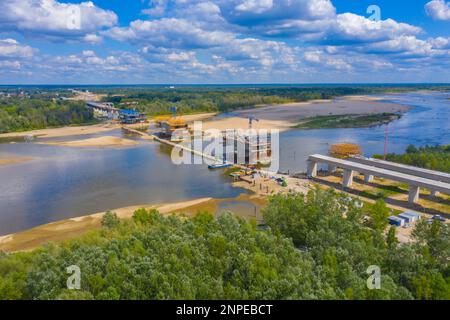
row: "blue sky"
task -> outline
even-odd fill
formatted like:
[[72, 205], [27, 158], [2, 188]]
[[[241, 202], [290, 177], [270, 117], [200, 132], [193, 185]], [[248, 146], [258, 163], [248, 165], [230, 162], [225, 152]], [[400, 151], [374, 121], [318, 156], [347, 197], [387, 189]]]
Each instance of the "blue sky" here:
[[[58, 0], [1, 0], [0, 5], [0, 84], [99, 84], [218, 83], [303, 83], [450, 82], [450, 1], [444, 0], [209, 0], [99, 0], [92, 1]], [[380, 14], [374, 16], [366, 10], [375, 4]]]

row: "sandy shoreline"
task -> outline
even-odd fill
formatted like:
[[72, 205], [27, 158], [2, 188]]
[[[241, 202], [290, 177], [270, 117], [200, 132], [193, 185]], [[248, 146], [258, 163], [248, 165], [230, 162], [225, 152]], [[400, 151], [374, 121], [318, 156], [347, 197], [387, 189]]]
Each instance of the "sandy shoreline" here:
[[[97, 230], [101, 228], [101, 220], [105, 211], [97, 213], [54, 222], [23, 231], [3, 236], [0, 236], [0, 251], [10, 252], [31, 250], [49, 242], [59, 242], [80, 236], [91, 230]], [[137, 209], [144, 208], [148, 209], [153, 208], [157, 209], [161, 214], [167, 214], [194, 207], [213, 200], [212, 198], [202, 198], [191, 200], [171, 203], [157, 204], [148, 204], [125, 207], [111, 210], [116, 213], [119, 218], [124, 219], [129, 219]]]
[[[234, 198], [228, 199], [202, 198], [184, 201], [158, 204], [148, 204], [136, 205], [109, 210], [116, 213], [119, 218], [124, 219], [130, 219], [136, 210], [142, 208], [149, 209], [153, 208], [158, 210], [161, 214], [182, 213], [189, 216], [199, 211], [207, 211], [213, 213], [218, 212], [219, 204], [225, 201], [246, 201], [262, 206], [266, 204], [268, 196], [280, 192], [286, 192], [293, 191], [306, 193], [309, 189], [307, 186], [307, 181], [286, 177], [288, 184], [288, 188], [283, 188], [272, 179], [263, 178], [256, 180], [255, 184], [244, 181], [240, 181], [232, 182], [233, 186], [249, 190], [252, 194], [242, 194]], [[101, 220], [105, 212], [96, 213], [62, 220], [42, 225], [29, 229], [8, 235], [0, 236], [0, 251], [8, 252], [25, 251], [34, 249], [46, 243], [51, 242], [57, 243], [75, 238], [82, 235], [91, 230], [97, 230], [101, 228]], [[240, 213], [241, 216], [251, 216], [253, 212]]]
[[217, 115], [219, 113], [198, 113], [200, 114], [184, 115], [180, 116], [183, 120], [189, 123], [189, 122], [198, 121], [204, 121], [209, 119]]
[[132, 140], [118, 137], [110, 136], [105, 136], [101, 137], [80, 140], [70, 141], [45, 142], [38, 142], [38, 144], [54, 145], [58, 146], [77, 147], [122, 147], [138, 145], [139, 142]]
[[6, 133], [0, 134], [0, 138], [16, 138], [25, 137], [29, 135], [46, 138], [64, 137], [68, 136], [85, 135], [93, 134], [111, 131], [120, 128], [120, 125], [110, 124], [95, 124], [97, 125], [79, 126], [73, 126], [57, 128], [44, 129], [27, 131], [23, 132], [16, 132]]
[[403, 113], [409, 110], [409, 106], [400, 105], [392, 103], [381, 102], [379, 98], [367, 96], [350, 96], [332, 100], [319, 100], [307, 102], [293, 103], [278, 105], [273, 105], [243, 110], [234, 111], [232, 117], [203, 122], [203, 129], [216, 129], [220, 130], [233, 129], [248, 129], [248, 117], [252, 116], [260, 120], [253, 122], [253, 128], [258, 129], [271, 129], [288, 130], [302, 122], [302, 120], [318, 116], [333, 115], [363, 115], [385, 113]]
[[[43, 138], [52, 138], [73, 136], [82, 135], [88, 135], [101, 133], [105, 133], [114, 130], [119, 129], [123, 126], [120, 124], [111, 124], [101, 124], [81, 126], [68, 126], [64, 127], [34, 130], [19, 132], [1, 133], [0, 138], [22, 138], [28, 136], [33, 136]], [[218, 113], [202, 113], [198, 114], [186, 115], [179, 116], [187, 122], [200, 121], [204, 121], [214, 117]], [[143, 124], [138, 124], [134, 125], [127, 125], [132, 128], [135, 127], [141, 127]]]

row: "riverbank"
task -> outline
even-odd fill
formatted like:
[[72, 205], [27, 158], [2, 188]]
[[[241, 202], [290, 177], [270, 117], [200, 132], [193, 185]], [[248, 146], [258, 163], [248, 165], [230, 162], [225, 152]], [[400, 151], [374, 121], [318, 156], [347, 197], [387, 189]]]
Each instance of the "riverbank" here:
[[[220, 199], [216, 198], [201, 198], [192, 200], [159, 204], [144, 204], [112, 209], [111, 211], [116, 213], [119, 218], [124, 219], [129, 219], [137, 209], [143, 208], [148, 209], [152, 208], [156, 209], [163, 214], [180, 213], [187, 215], [192, 215], [200, 211], [207, 211], [213, 213], [230, 210], [235, 214], [241, 217], [255, 219], [260, 222], [263, 217], [258, 216], [259, 208], [264, 207], [267, 202], [268, 196], [279, 193], [294, 192], [301, 192], [306, 193], [309, 189], [307, 180], [294, 178], [287, 176], [283, 176], [287, 183], [287, 187], [282, 187], [278, 182], [271, 178], [263, 177], [251, 181], [243, 180], [232, 182], [233, 187], [245, 189], [251, 192], [250, 194], [242, 194], [236, 197]], [[101, 220], [105, 211], [55, 222], [42, 225], [26, 230], [4, 236], [0, 236], [0, 251], [10, 252], [31, 250], [49, 242], [60, 242], [74, 238], [92, 230], [97, 230], [101, 228]]]
[[[0, 251], [8, 252], [27, 251], [32, 250], [50, 242], [58, 243], [75, 238], [93, 230], [99, 230], [101, 227], [101, 220], [106, 211], [63, 220], [41, 225], [30, 229], [7, 235], [0, 236]], [[109, 210], [115, 213], [121, 219], [130, 219], [136, 210], [143, 208], [148, 209], [156, 209], [162, 214], [182, 214], [188, 216], [192, 216], [199, 212], [203, 212], [218, 213], [222, 211], [229, 211], [222, 206], [227, 203], [247, 203], [259, 208], [264, 207], [267, 203], [267, 198], [255, 193], [253, 194], [242, 194], [234, 198], [216, 199], [218, 198], [202, 198], [178, 202], [155, 204], [149, 204], [137, 205]], [[234, 214], [243, 218], [250, 218], [260, 221], [261, 217], [255, 216], [254, 210], [246, 210], [246, 208], [242, 211], [236, 210], [232, 210]], [[251, 191], [251, 187], [243, 185], [243, 187]]]
[[132, 140], [118, 137], [110, 136], [102, 136], [104, 137], [93, 138], [80, 140], [68, 141], [46, 142], [39, 142], [39, 144], [54, 145], [58, 146], [77, 147], [124, 147], [138, 145], [139, 142]]
[[254, 196], [262, 199], [274, 194], [294, 192], [307, 194], [306, 193], [311, 190], [311, 186], [309, 180], [290, 177], [289, 175], [275, 174], [274, 177], [283, 179], [286, 183], [285, 187], [281, 186], [276, 180], [269, 177], [261, 177], [254, 179], [247, 177], [243, 180], [234, 181], [232, 184], [233, 186], [245, 189], [252, 192]]
[[382, 98], [366, 96], [350, 96], [332, 100], [323, 100], [267, 106], [235, 111], [228, 117], [214, 119], [203, 123], [203, 129], [216, 129], [220, 130], [233, 129], [248, 129], [248, 117], [254, 117], [260, 121], [253, 121], [253, 128], [258, 129], [269, 129], [288, 130], [302, 123], [306, 119], [322, 116], [360, 116], [386, 114], [402, 114], [408, 111], [411, 107], [403, 105], [381, 101]]
[[35, 130], [20, 132], [16, 132], [6, 133], [0, 134], [0, 138], [23, 138], [28, 136], [32, 136], [42, 138], [51, 138], [71, 136], [82, 135], [86, 135], [102, 133], [118, 129], [121, 127], [119, 124], [94, 124], [96, 125], [78, 126], [70, 126], [58, 128], [54, 128]]
[[[97, 230], [101, 228], [101, 220], [105, 212], [101, 212], [88, 215], [59, 221], [43, 225], [27, 230], [0, 237], [0, 251], [10, 252], [31, 250], [49, 242], [59, 242], [77, 237], [91, 230]], [[212, 200], [212, 198], [201, 198], [192, 200], [172, 203], [156, 204], [148, 204], [125, 207], [111, 210], [116, 213], [119, 218], [124, 219], [129, 219], [137, 209], [143, 208], [148, 209], [154, 208], [163, 214], [168, 214], [202, 204]]]
[[[122, 124], [102, 123], [104, 124], [99, 124], [80, 126], [70, 126], [55, 128], [42, 129], [18, 132], [0, 133], [0, 139], [17, 138], [24, 138], [28, 136], [32, 136], [40, 138], [53, 138], [73, 136], [106, 133], [121, 128]], [[179, 117], [188, 123], [196, 121], [206, 121], [217, 115], [214, 111], [209, 113], [203, 113], [182, 115]], [[141, 128], [143, 124], [137, 124], [133, 125], [127, 125], [128, 127], [135, 128]]]

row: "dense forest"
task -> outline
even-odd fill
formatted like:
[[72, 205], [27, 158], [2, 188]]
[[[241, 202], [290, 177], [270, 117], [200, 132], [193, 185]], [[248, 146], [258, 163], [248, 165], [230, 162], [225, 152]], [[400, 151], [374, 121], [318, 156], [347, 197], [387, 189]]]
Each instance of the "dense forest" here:
[[[207, 213], [198, 213], [195, 217], [163, 216], [154, 210], [138, 209], [130, 220], [120, 220], [110, 211], [103, 216], [102, 231], [93, 231], [83, 237], [58, 245], [50, 244], [34, 251], [0, 255], [0, 299], [414, 299], [450, 299], [450, 270], [449, 266], [450, 246], [448, 226], [437, 221], [431, 224], [421, 221], [413, 232], [415, 242], [400, 245], [395, 236], [395, 229], [391, 228], [385, 234], [386, 216], [391, 213], [382, 201], [361, 208], [344, 196], [333, 192], [316, 190], [305, 197], [299, 194], [273, 196], [264, 212], [264, 218], [269, 227], [262, 230], [252, 222], [247, 222], [225, 212], [216, 217]], [[67, 267], [77, 265], [81, 272], [81, 290], [69, 290], [66, 285], [68, 277]], [[372, 264], [381, 268], [381, 289], [369, 290], [366, 284], [369, 276], [366, 271]]]
[[[386, 159], [390, 161], [401, 163], [405, 164], [424, 168], [434, 170], [450, 173], [450, 145], [436, 146], [432, 146], [416, 147], [413, 145], [409, 145], [404, 154], [387, 154]], [[384, 157], [381, 155], [376, 155], [373, 157], [381, 159]]]
[[69, 125], [76, 125], [94, 122], [93, 113], [85, 107], [85, 103], [72, 101], [63, 101], [43, 98], [37, 99], [10, 98], [8, 99], [0, 99], [0, 133], [41, 129], [49, 127], [55, 127]]

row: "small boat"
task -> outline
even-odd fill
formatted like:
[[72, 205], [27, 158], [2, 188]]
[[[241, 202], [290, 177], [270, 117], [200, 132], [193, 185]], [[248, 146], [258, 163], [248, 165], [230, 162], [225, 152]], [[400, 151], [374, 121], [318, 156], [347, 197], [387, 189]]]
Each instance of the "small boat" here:
[[208, 165], [208, 169], [218, 169], [231, 167], [233, 165], [226, 163], [218, 163], [220, 164], [216, 164]]

